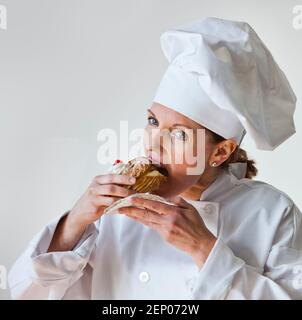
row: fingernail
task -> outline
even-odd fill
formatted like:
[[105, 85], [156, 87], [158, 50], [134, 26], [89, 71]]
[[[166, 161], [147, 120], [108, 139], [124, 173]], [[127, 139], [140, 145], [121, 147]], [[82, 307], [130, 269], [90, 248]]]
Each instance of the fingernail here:
[[136, 180], [135, 177], [131, 177], [130, 180], [131, 183], [135, 183]]

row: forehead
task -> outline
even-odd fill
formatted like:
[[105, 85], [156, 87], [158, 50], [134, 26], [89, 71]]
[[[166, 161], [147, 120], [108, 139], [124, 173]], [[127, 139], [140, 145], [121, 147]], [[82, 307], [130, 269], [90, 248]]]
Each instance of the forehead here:
[[149, 109], [154, 113], [158, 120], [166, 123], [171, 125], [176, 124], [182, 124], [186, 126], [188, 126], [192, 128], [204, 128], [203, 126], [193, 120], [178, 112], [168, 107], [158, 103], [157, 102], [153, 102], [151, 106], [152, 107], [147, 108]]

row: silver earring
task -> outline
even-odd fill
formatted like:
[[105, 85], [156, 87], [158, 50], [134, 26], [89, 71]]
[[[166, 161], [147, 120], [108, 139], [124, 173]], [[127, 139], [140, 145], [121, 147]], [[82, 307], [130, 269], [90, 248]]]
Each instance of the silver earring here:
[[210, 165], [213, 167], [217, 166], [217, 164], [218, 163], [214, 162]]

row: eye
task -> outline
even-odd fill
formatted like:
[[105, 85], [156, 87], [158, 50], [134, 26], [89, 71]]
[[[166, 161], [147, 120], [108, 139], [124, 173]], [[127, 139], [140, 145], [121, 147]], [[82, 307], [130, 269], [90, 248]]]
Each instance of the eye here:
[[185, 131], [178, 129], [174, 129], [171, 133], [171, 135], [176, 137], [177, 139], [185, 141], [188, 139], [188, 135], [185, 132]]
[[151, 116], [149, 117], [148, 118], [148, 122], [150, 125], [157, 126], [158, 124], [158, 123], [157, 119]]

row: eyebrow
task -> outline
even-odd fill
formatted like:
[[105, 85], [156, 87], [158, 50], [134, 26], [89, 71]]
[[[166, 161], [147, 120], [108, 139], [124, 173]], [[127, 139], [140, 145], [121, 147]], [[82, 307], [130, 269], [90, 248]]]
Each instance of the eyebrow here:
[[157, 116], [149, 109], [146, 110], [152, 114], [152, 115]]
[[[173, 127], [178, 126], [182, 126], [187, 128], [190, 129], [194, 129], [189, 126], [184, 124], [178, 124], [176, 123], [171, 126]], [[157, 116], [149, 109], [146, 110], [151, 113], [155, 118]]]

